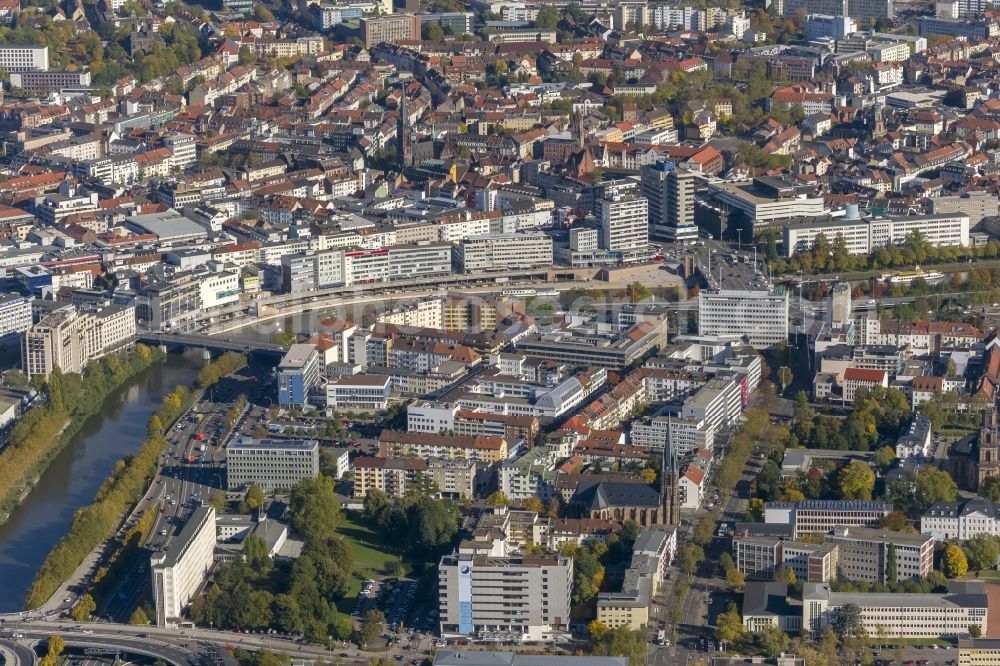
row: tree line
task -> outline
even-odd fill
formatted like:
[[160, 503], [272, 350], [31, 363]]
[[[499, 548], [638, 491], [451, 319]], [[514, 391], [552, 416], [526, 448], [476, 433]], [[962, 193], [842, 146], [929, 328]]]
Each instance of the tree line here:
[[[149, 419], [146, 438], [136, 454], [125, 456], [117, 462], [112, 472], [99, 489], [92, 503], [76, 512], [67, 534], [59, 540], [40, 568], [26, 598], [26, 607], [36, 608], [44, 604], [65, 580], [69, 578], [87, 555], [102, 542], [112, 537], [129, 509], [142, 497], [157, 469], [160, 458], [167, 449], [167, 441], [163, 434], [188, 406], [192, 396], [185, 387], [179, 386], [163, 398], [159, 410]], [[90, 380], [92, 376], [89, 367], [84, 377], [56, 373], [48, 379], [49, 409], [67, 410], [66, 405], [89, 404], [96, 410], [103, 401], [86, 393], [93, 390]], [[224, 355], [204, 368], [198, 375], [200, 389], [230, 373], [221, 371], [245, 362], [245, 357]], [[160, 352], [138, 344], [133, 360], [144, 359], [147, 366]], [[116, 364], [106, 365], [101, 362], [96, 365], [93, 375], [95, 379], [115, 376]]]
[[163, 357], [159, 350], [139, 344], [131, 355], [126, 352], [110, 355], [88, 365], [82, 376], [74, 373], [63, 374], [58, 368], [46, 378], [41, 388], [42, 395], [47, 397], [45, 403], [32, 408], [20, 418], [12, 430], [9, 443], [0, 454], [0, 517], [5, 521], [23, 493], [44, 470], [54, 457], [75, 435], [89, 417], [97, 413], [108, 395], [127, 381]]

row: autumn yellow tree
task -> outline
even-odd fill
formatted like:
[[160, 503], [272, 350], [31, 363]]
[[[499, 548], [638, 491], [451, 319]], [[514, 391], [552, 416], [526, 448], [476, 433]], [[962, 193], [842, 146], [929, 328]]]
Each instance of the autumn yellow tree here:
[[943, 560], [945, 574], [952, 578], [964, 576], [968, 571], [968, 564], [966, 556], [963, 550], [956, 544], [951, 544], [946, 548]]

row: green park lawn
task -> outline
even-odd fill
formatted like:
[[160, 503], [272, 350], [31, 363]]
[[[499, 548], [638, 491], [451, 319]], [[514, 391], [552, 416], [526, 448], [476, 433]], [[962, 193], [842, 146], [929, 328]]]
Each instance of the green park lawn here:
[[[342, 522], [337, 531], [350, 545], [354, 559], [355, 574], [352, 578], [349, 590], [341, 603], [347, 613], [353, 608], [356, 596], [360, 591], [362, 582], [367, 572], [373, 575], [381, 574], [390, 564], [398, 559], [402, 551], [396, 544], [388, 543], [361, 520], [360, 512], [345, 511], [342, 516]], [[404, 560], [404, 567], [409, 570]]]

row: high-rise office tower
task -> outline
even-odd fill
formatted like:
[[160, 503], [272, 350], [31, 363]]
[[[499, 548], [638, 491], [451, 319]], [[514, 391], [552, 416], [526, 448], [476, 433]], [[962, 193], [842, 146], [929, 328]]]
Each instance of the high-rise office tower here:
[[671, 242], [685, 242], [697, 240], [698, 232], [694, 222], [694, 174], [686, 170], [677, 168], [672, 162], [659, 162], [641, 168], [641, 193], [648, 201], [648, 215], [650, 227], [650, 237]]

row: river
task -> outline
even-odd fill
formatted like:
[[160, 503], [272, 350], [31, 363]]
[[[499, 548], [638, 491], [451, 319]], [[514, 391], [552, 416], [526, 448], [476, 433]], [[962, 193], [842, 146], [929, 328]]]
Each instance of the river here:
[[155, 365], [132, 379], [108, 397], [101, 412], [88, 420], [79, 432], [51, 463], [37, 485], [0, 529], [0, 613], [19, 610], [38, 569], [55, 544], [67, 530], [77, 509], [90, 503], [103, 481], [109, 476], [116, 462], [126, 454], [137, 451], [145, 436], [147, 422], [158, 407], [163, 396], [179, 384], [190, 385], [204, 362], [199, 349], [179, 354], [170, 354], [163, 363]]

